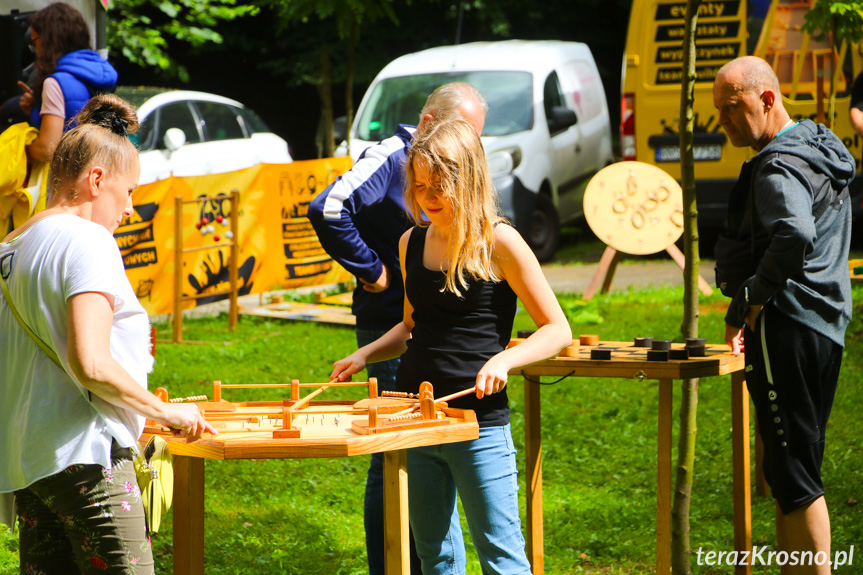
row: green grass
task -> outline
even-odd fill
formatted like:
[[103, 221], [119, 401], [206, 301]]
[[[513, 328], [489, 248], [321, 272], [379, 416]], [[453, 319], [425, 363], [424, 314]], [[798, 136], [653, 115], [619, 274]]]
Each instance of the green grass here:
[[[647, 381], [573, 378], [541, 389], [544, 460], [545, 564], [549, 574], [583, 573], [624, 574], [653, 572], [655, 531], [656, 383]], [[207, 461], [206, 466], [206, 572], [210, 574], [359, 574], [365, 572], [362, 506], [367, 456], [327, 460]], [[275, 383], [297, 378], [303, 381], [325, 381], [332, 362], [355, 349], [352, 329], [242, 317], [238, 331], [227, 332], [225, 317], [185, 321], [185, 339], [214, 342], [203, 345], [159, 344], [150, 387], [166, 386], [173, 396], [209, 394], [211, 379], [232, 383]], [[863, 473], [859, 466], [862, 444], [857, 409], [863, 402], [863, 288], [855, 287], [856, 317], [849, 330], [842, 373], [829, 429], [824, 476], [835, 550], [856, 546], [855, 565], [841, 573], [863, 573], [863, 505], [852, 506], [848, 500], [863, 501]], [[697, 451], [691, 517], [693, 549], [731, 550], [733, 539], [730, 390], [728, 377], [701, 380], [699, 390]], [[653, 289], [600, 295], [587, 306], [578, 306], [573, 296], [560, 296], [565, 307], [573, 311], [573, 334], [598, 333], [606, 340], [628, 340], [640, 334], [679, 341], [682, 289]], [[723, 297], [702, 298], [700, 334], [717, 343], [723, 335]], [[772, 500], [755, 497], [752, 510], [754, 543], [774, 544]], [[523, 474], [523, 381], [519, 376], [510, 379], [513, 431]], [[172, 524], [169, 513], [154, 541], [158, 574], [170, 573]], [[17, 539], [0, 526], [0, 574], [17, 572]], [[523, 311], [518, 312], [515, 329], [531, 329], [532, 323]], [[329, 398], [350, 397], [349, 388], [326, 391]], [[730, 569], [720, 570], [694, 566], [695, 574], [728, 573]], [[471, 550], [469, 574], [480, 575], [479, 567]], [[256, 398], [281, 398], [283, 392], [256, 392]], [[169, 326], [159, 325], [159, 333], [168, 336]], [[679, 404], [679, 391], [675, 389], [675, 410]]]

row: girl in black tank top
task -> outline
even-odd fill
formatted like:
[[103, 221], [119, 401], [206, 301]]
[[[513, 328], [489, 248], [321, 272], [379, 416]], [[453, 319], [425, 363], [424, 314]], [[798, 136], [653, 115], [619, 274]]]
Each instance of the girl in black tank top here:
[[[380, 339], [335, 363], [331, 378], [344, 381], [370, 363], [402, 356], [397, 377], [398, 390], [416, 393], [423, 381], [431, 382], [436, 398], [473, 387], [477, 392], [450, 402], [450, 406], [475, 410], [481, 428], [477, 440], [408, 450], [408, 473], [411, 523], [424, 574], [465, 572], [465, 557], [455, 502], [456, 492], [460, 494], [485, 572], [530, 573], [519, 522], [515, 455], [509, 425], [509, 409], [505, 388], [509, 371], [552, 356], [571, 343], [570, 327], [535, 257], [519, 234], [497, 215], [497, 201], [476, 127], [461, 119], [448, 119], [419, 128], [407, 158], [405, 204], [417, 225], [402, 236], [399, 248], [406, 293], [404, 320]], [[522, 343], [507, 350], [518, 297], [539, 328]]]

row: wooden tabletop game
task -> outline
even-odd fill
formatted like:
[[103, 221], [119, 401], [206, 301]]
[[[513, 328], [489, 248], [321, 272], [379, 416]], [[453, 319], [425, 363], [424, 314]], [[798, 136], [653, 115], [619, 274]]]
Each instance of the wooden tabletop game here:
[[[406, 448], [470, 440], [478, 438], [478, 425], [473, 411], [449, 408], [446, 402], [461, 394], [435, 399], [431, 383], [422, 383], [419, 394], [378, 393], [376, 380], [372, 378], [367, 382], [324, 383], [310, 384], [294, 380], [289, 383], [258, 385], [213, 383], [212, 397], [198, 396], [171, 399], [164, 388], [156, 389], [156, 395], [166, 402], [189, 401], [198, 405], [207, 421], [217, 429], [218, 435], [206, 434], [192, 444], [171, 435], [170, 430], [152, 421], [147, 421], [142, 442], [155, 434], [165, 438], [174, 457], [174, 574], [204, 574], [204, 459], [241, 459], [338, 457], [384, 452], [385, 541], [387, 548], [386, 575], [409, 574], [408, 548]], [[280, 389], [290, 389], [290, 397], [279, 401], [226, 401], [223, 397], [224, 390]], [[320, 399], [327, 389], [352, 386], [364, 389], [363, 397], [349, 401]], [[316, 388], [301, 398], [301, 389]]]
[[[524, 377], [525, 427], [526, 535], [528, 555], [534, 575], [544, 574], [543, 532], [541, 412], [540, 391], [543, 377], [556, 377], [559, 384], [569, 377], [619, 378], [658, 381], [657, 442], [657, 518], [656, 573], [670, 575], [671, 541], [673, 390], [673, 380], [731, 375], [732, 449], [735, 550], [751, 549], [749, 430], [749, 401], [744, 378], [745, 359], [743, 354], [734, 356], [725, 344], [708, 344], [698, 337], [679, 344], [647, 336], [634, 338], [630, 342], [601, 341], [598, 335], [582, 335], [557, 356], [510, 372]], [[750, 566], [735, 567], [735, 575], [750, 575]], [[509, 345], [517, 345], [523, 340], [516, 338]], [[756, 478], [761, 468], [756, 462]]]

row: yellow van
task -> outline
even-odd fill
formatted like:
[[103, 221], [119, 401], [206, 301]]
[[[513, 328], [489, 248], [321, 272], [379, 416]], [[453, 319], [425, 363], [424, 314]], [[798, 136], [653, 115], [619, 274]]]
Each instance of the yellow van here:
[[[715, 230], [724, 225], [728, 195], [743, 162], [755, 153], [750, 149], [733, 147], [718, 124], [718, 117], [712, 101], [712, 83], [722, 64], [740, 56], [757, 55], [770, 62], [779, 77], [785, 106], [794, 119], [809, 119], [827, 118], [830, 91], [831, 53], [841, 63], [832, 75], [836, 85], [834, 130], [857, 159], [860, 172], [861, 141], [851, 126], [848, 117], [851, 90], [855, 79], [863, 67], [861, 45], [831, 47], [829, 37], [819, 42], [800, 30], [813, 0], [704, 0], [700, 6], [696, 37], [695, 131], [694, 144], [696, 191], [701, 228]], [[624, 160], [634, 160], [654, 164], [680, 180], [678, 135], [682, 68], [685, 1], [633, 0], [622, 72], [621, 117], [621, 154]], [[852, 189], [857, 195], [853, 204], [856, 212], [861, 212], [859, 177]]]

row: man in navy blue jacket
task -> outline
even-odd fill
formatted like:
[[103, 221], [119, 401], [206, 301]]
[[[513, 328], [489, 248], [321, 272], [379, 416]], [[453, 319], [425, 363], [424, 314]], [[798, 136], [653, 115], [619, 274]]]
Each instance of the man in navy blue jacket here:
[[[377, 339], [402, 320], [404, 292], [398, 252], [399, 238], [410, 226], [403, 199], [405, 158], [415, 131], [421, 131], [435, 117], [453, 114], [461, 116], [475, 127], [478, 134], [482, 133], [487, 105], [482, 95], [471, 84], [454, 82], [439, 87], [429, 96], [422, 110], [418, 127], [400, 125], [395, 134], [364, 151], [354, 166], [313, 200], [309, 208], [308, 216], [324, 248], [330, 256], [358, 278], [357, 287], [354, 292], [352, 309], [357, 321], [357, 344], [361, 347]], [[382, 456], [374, 453], [368, 472], [365, 501], [365, 530], [370, 575], [384, 575], [383, 496]], [[368, 376], [377, 378], [379, 390], [394, 390], [399, 359], [367, 365]], [[411, 555], [412, 573], [420, 573], [419, 561], [412, 544]]]

